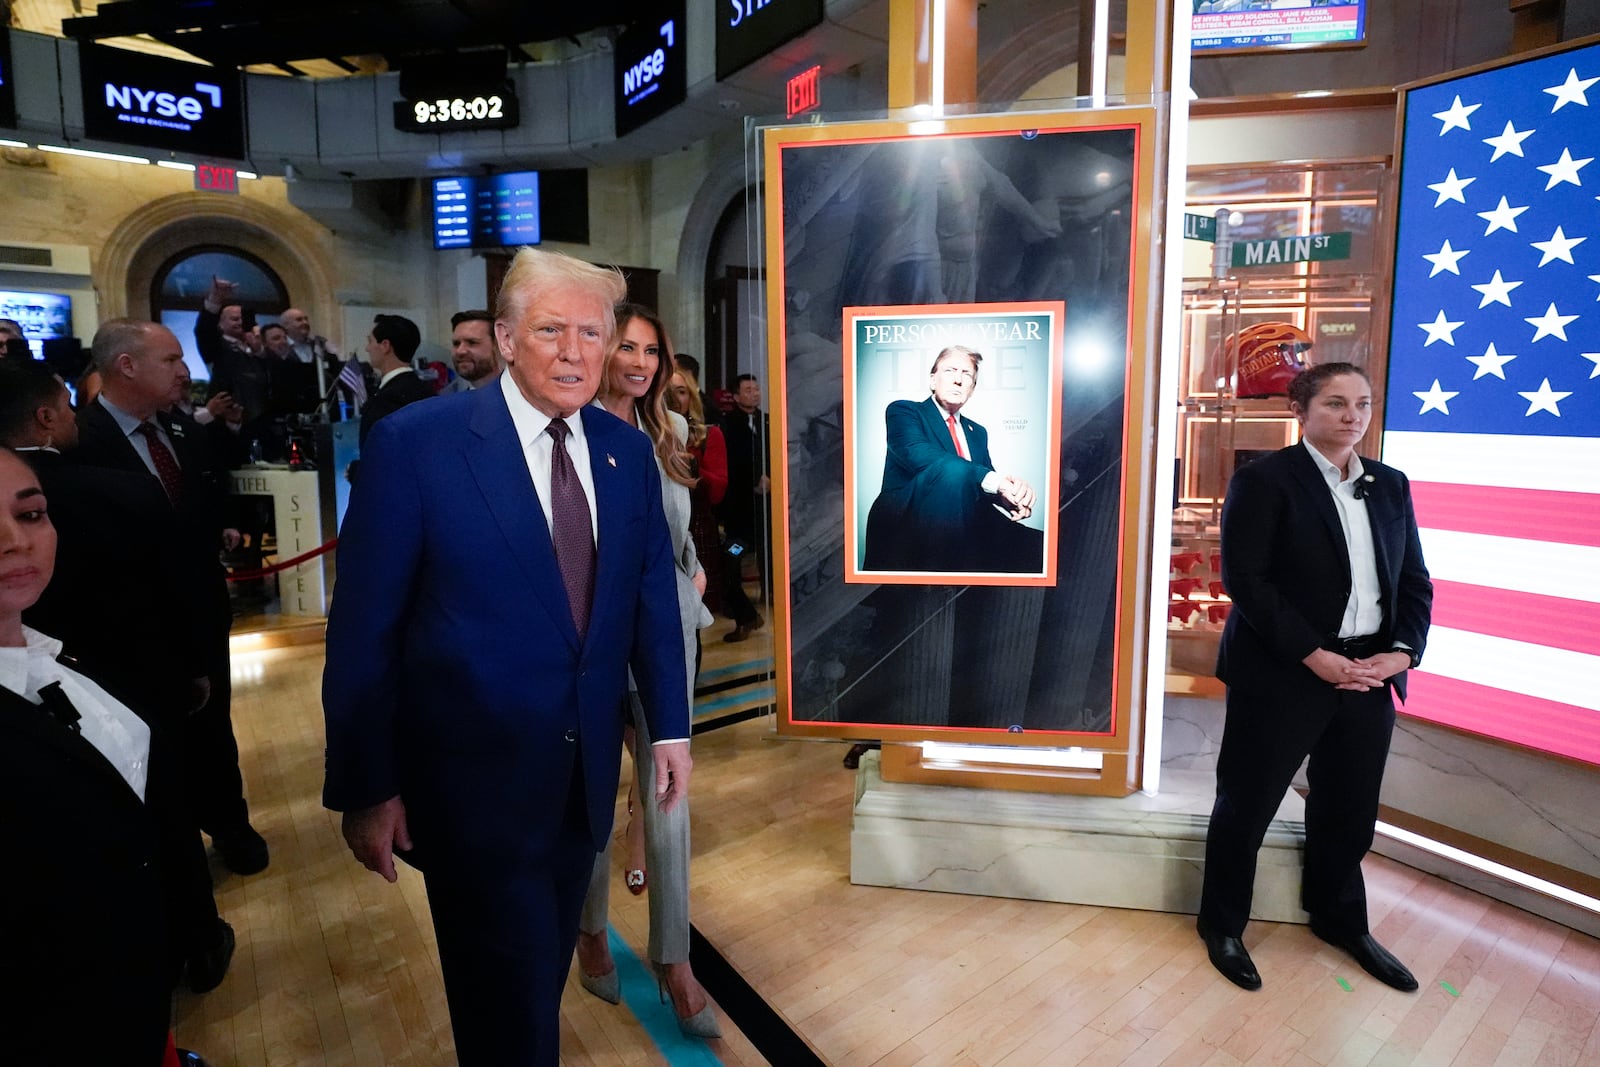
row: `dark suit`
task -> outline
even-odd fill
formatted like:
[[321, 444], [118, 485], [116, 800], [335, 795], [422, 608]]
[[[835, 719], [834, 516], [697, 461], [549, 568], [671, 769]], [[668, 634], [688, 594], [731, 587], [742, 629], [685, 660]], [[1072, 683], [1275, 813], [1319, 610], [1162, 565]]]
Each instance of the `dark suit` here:
[[[760, 477], [770, 474], [769, 419], [764, 412], [749, 413], [736, 408], [723, 416], [722, 428], [727, 458], [727, 490], [717, 511], [728, 541], [739, 541], [747, 552], [755, 556], [760, 574], [770, 574], [770, 514], [767, 507], [768, 498], [755, 492]], [[743, 589], [742, 556], [724, 561], [721, 595], [725, 612], [741, 626], [749, 627], [756, 623], [759, 615]]]
[[329, 622], [323, 696], [327, 727], [326, 806], [347, 812], [401, 797], [415, 848], [407, 858], [425, 870], [460, 1061], [556, 1064], [560, 992], [577, 935], [578, 914], [594, 855], [607, 840], [615, 801], [628, 667], [634, 671], [652, 738], [688, 737], [687, 691], [673, 559], [650, 440], [597, 407], [582, 408], [600, 532], [587, 637], [576, 634], [548, 528], [501, 388], [457, 394], [386, 417], [374, 430], [341, 533], [338, 582]]
[[397, 375], [379, 389], [362, 409], [358, 442], [364, 446], [373, 427], [379, 420], [412, 403], [435, 396], [432, 386], [423, 380], [413, 371]]
[[[1393, 694], [1405, 695], [1405, 673], [1366, 693], [1337, 690], [1300, 662], [1318, 648], [1334, 648], [1353, 584], [1348, 548], [1329, 487], [1307, 448], [1297, 444], [1242, 467], [1231, 481], [1222, 516], [1223, 583], [1234, 602], [1220, 644], [1217, 674], [1228, 686], [1226, 727], [1217, 766], [1217, 795], [1208, 836], [1201, 915], [1219, 935], [1240, 936], [1248, 919], [1257, 849], [1300, 763], [1309, 755], [1302, 905], [1321, 921], [1354, 935], [1368, 932], [1360, 863], [1371, 844], [1381, 781], [1395, 715]], [[1372, 643], [1375, 652], [1403, 644], [1421, 655], [1426, 643], [1432, 596], [1405, 475], [1395, 469], [1365, 458], [1365, 504], [1373, 539], [1384, 624]]]
[[27, 624], [59, 639], [84, 669], [146, 715], [179, 722], [188, 708], [191, 680], [207, 674], [209, 649], [204, 578], [184, 544], [174, 511], [155, 480], [128, 472], [76, 463], [51, 450], [22, 452], [41, 482], [57, 537], [55, 568], [49, 586], [23, 617]]
[[[224, 572], [219, 557], [228, 475], [210, 444], [210, 429], [164, 413], [157, 418], [166, 430], [183, 473], [183, 497], [172, 506], [182, 538], [182, 550], [197, 584], [199, 624], [171, 637], [174, 649], [186, 636], [198, 632], [202, 647], [185, 649], [182, 656], [202, 660], [211, 685], [211, 697], [204, 709], [184, 719], [186, 773], [194, 815], [201, 828], [215, 837], [236, 832], [249, 823], [231, 718], [231, 673], [228, 648], [231, 614]], [[109, 412], [97, 401], [78, 412], [80, 444], [70, 457], [86, 465], [126, 471], [144, 478], [165, 498], [164, 490]]]
[[882, 487], [868, 514], [863, 565], [867, 570], [953, 572], [1034, 572], [1043, 567], [1043, 541], [1040, 532], [1012, 522], [993, 508], [997, 498], [982, 491], [983, 478], [994, 471], [985, 428], [967, 417], [957, 415], [970, 453], [966, 459], [959, 456], [942, 408], [930, 397], [922, 401], [894, 401], [885, 412], [887, 447]]
[[[6, 997], [5, 1059], [10, 1063], [92, 1064], [107, 1067], [154, 1067], [161, 1062], [168, 1028], [169, 996], [181, 952], [169, 944], [163, 885], [173, 847], [184, 848], [184, 823], [172, 824], [171, 763], [153, 727], [144, 802], [92, 744], [16, 693], [0, 687], [0, 854], [5, 855], [9, 873], [0, 882], [0, 911], [10, 992]], [[198, 843], [189, 827], [186, 846], [198, 853]]]

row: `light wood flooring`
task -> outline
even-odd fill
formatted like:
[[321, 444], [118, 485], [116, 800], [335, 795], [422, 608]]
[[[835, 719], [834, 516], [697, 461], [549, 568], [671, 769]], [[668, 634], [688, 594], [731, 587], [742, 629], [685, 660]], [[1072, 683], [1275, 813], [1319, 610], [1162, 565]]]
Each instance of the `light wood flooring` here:
[[[1299, 926], [1255, 924], [1246, 938], [1267, 984], [1260, 994], [1238, 991], [1210, 969], [1188, 916], [851, 886], [848, 879], [852, 774], [840, 768], [841, 745], [776, 740], [768, 716], [704, 733], [695, 740], [693, 919], [700, 932], [826, 1063], [838, 1066], [1135, 1064], [1219, 1067], [1232, 1064], [1565, 1067], [1600, 1064], [1600, 942], [1378, 857], [1367, 863], [1375, 933], [1413, 967], [1424, 987], [1410, 996], [1383, 988]], [[223, 986], [205, 997], [180, 996], [176, 1014], [179, 1043], [208, 1055], [215, 1066], [337, 1064], [442, 1067], [455, 1061], [422, 883], [409, 869], [396, 887], [361, 869], [344, 851], [335, 816], [321, 809], [320, 645], [235, 655], [235, 718], [254, 821], [272, 845], [271, 868], [244, 879], [218, 869], [218, 902], [238, 933], [239, 951]], [[606, 1006], [570, 982], [562, 1009], [565, 1064], [768, 1063], [727, 1018], [727, 1038], [667, 1059], [627, 1007]], [[613, 929], [642, 954], [647, 909], [618, 886], [613, 892]], [[748, 644], [726, 647], [731, 657], [755, 654]]]

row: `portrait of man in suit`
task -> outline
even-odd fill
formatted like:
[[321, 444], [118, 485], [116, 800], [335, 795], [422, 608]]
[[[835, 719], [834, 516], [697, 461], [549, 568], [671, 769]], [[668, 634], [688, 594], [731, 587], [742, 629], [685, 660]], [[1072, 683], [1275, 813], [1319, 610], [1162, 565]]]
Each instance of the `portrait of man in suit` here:
[[1036, 503], [1036, 489], [1020, 477], [998, 471], [990, 452], [988, 430], [962, 412], [977, 390], [983, 354], [965, 345], [947, 345], [936, 354], [929, 372], [929, 396], [921, 401], [897, 400], [889, 404], [885, 415], [887, 446], [882, 487], [867, 516], [864, 570], [892, 572], [985, 572], [1036, 573], [1043, 569], [1043, 533], [1020, 523], [1031, 516]]
[[655, 802], [668, 811], [685, 795], [689, 778], [687, 686], [672, 551], [650, 439], [590, 403], [601, 383], [602, 359], [614, 332], [614, 306], [626, 293], [620, 275], [565, 256], [525, 248], [515, 257], [497, 301], [495, 330], [507, 371], [489, 387], [403, 408], [374, 425], [340, 536], [338, 581], [330, 614], [323, 691], [327, 744], [324, 803], [343, 814], [344, 835], [357, 859], [392, 882], [397, 854], [424, 873], [460, 1064], [558, 1064], [560, 996], [577, 938], [580, 909], [594, 859], [610, 832], [619, 773], [624, 696], [631, 667], [656, 752]]

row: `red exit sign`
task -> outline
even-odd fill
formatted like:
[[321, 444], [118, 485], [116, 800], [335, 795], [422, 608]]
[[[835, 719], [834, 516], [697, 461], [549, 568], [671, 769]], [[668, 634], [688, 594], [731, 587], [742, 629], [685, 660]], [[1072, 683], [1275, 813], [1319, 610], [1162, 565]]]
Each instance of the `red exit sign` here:
[[197, 165], [195, 172], [195, 190], [231, 193], [238, 193], [238, 173], [235, 167], [202, 163]]
[[820, 103], [820, 66], [814, 66], [789, 79], [786, 94], [788, 119], [817, 107]]

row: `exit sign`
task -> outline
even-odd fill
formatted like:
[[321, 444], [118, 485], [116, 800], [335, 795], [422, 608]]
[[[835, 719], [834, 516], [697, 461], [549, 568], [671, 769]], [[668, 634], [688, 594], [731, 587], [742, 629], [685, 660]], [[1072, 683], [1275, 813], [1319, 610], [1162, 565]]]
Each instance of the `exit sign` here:
[[791, 118], [820, 106], [820, 66], [813, 66], [789, 79], [786, 90], [786, 117]]
[[194, 175], [195, 190], [238, 194], [238, 172], [236, 167], [202, 163], [197, 165]]

